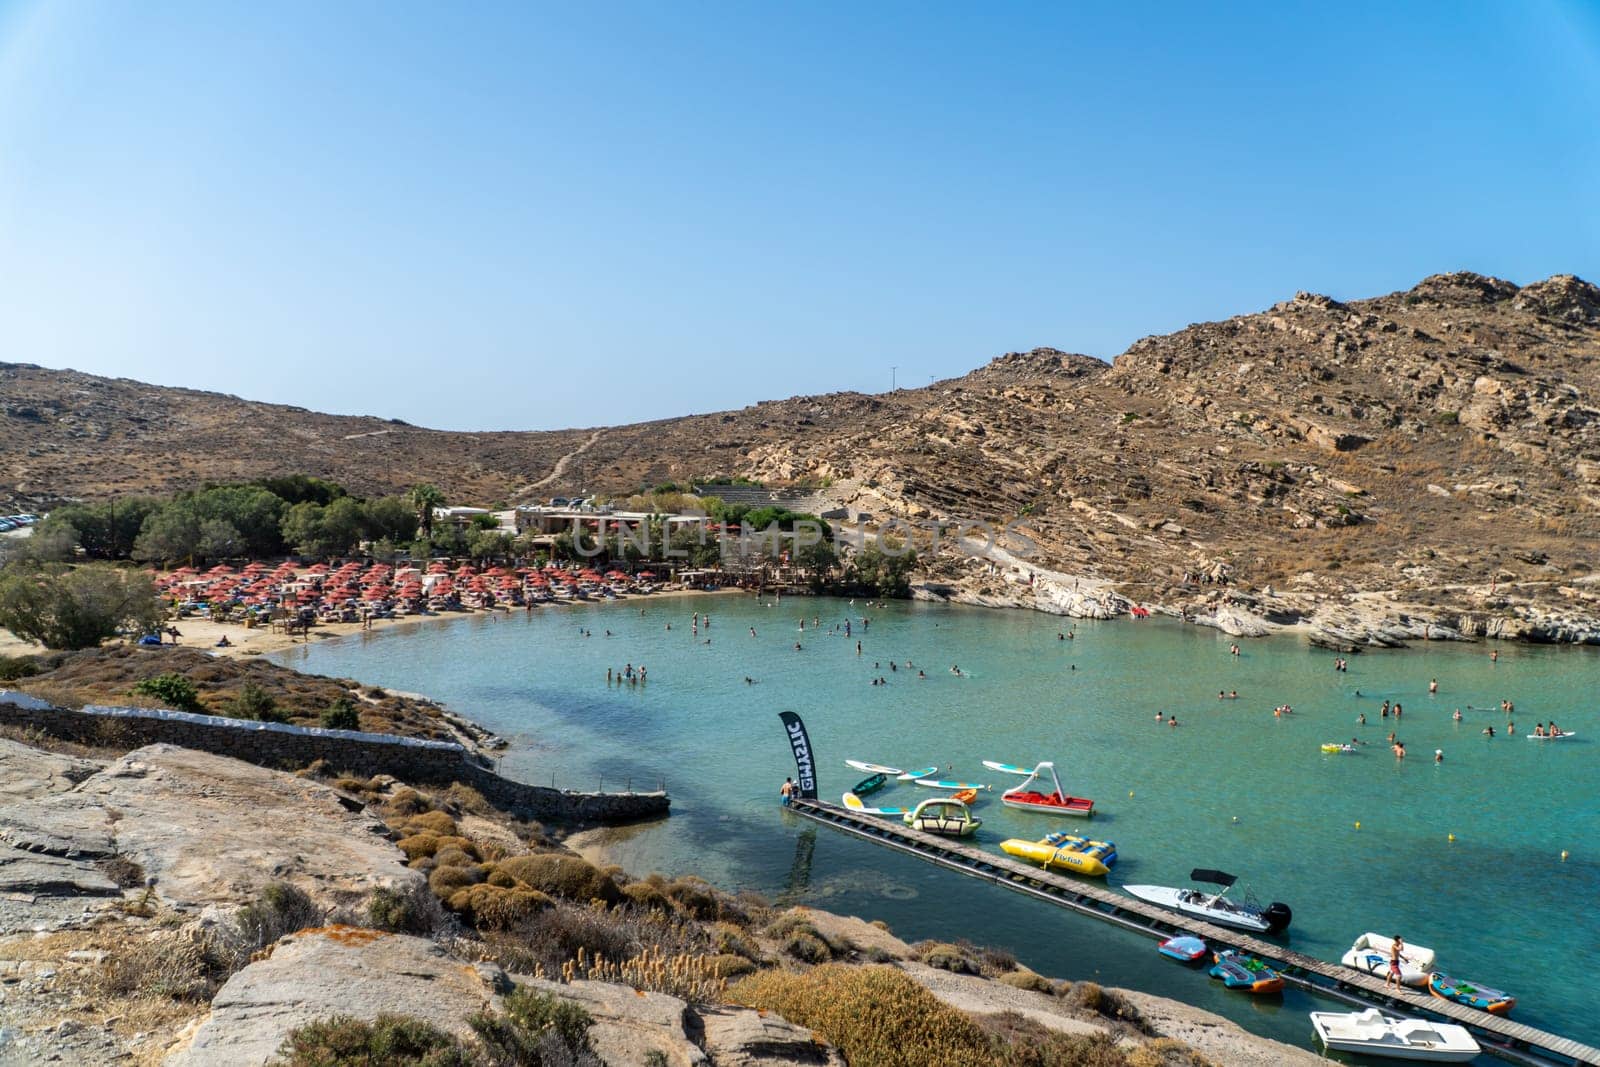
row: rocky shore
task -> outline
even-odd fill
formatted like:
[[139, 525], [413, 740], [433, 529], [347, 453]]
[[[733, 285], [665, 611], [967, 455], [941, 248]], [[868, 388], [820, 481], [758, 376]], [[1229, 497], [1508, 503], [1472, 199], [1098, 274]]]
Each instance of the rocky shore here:
[[[757, 1006], [763, 986], [727, 982], [727, 974], [837, 980], [841, 972], [926, 992], [929, 1006], [987, 1041], [1022, 1041], [1099, 1052], [1095, 1064], [1312, 1064], [1311, 1053], [1255, 1037], [1227, 1021], [1169, 1000], [1046, 979], [997, 954], [966, 946], [908, 945], [877, 923], [801, 909], [783, 911], [691, 881], [638, 880], [588, 864], [549, 839], [546, 828], [517, 824], [458, 788], [430, 799], [389, 778], [346, 782], [313, 769], [296, 775], [163, 744], [128, 752], [54, 751], [0, 738], [0, 1065], [127, 1063], [242, 1067], [273, 1062], [292, 1033], [334, 1014], [369, 1023], [391, 1012], [412, 1016], [471, 1050], [485, 1024], [536, 994], [583, 1009], [585, 1061], [611, 1065], [843, 1065], [847, 1054], [817, 1037], [824, 1020], [798, 1025]], [[495, 890], [535, 904], [523, 926], [464, 921], [426, 902], [468, 868], [449, 867], [442, 837], [429, 840], [421, 825], [444, 831], [497, 872], [480, 889], [542, 878], [545, 890]], [[670, 965], [603, 964], [578, 952], [583, 970], [545, 964], [563, 956], [556, 936], [612, 945], [666, 931], [684, 951]]]

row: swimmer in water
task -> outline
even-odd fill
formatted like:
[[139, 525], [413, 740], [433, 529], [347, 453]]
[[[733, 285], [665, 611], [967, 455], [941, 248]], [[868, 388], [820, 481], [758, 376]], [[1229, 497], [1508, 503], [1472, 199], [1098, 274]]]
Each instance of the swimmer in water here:
[[1358, 714], [1358, 724], [1362, 725], [1366, 725], [1366, 719], [1364, 713]]
[[1463, 718], [1462, 714], [1459, 708], [1456, 708], [1453, 714], [1453, 721], [1460, 722]]
[[1164, 715], [1162, 712], [1158, 711], [1155, 717], [1156, 722], [1159, 724], [1164, 722]]

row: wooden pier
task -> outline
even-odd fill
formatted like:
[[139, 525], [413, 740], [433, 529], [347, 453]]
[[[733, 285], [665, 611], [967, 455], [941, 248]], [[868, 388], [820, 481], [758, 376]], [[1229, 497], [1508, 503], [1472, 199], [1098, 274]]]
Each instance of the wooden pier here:
[[1206, 939], [1208, 945], [1237, 948], [1268, 961], [1294, 986], [1359, 1008], [1376, 1007], [1389, 1011], [1446, 1018], [1471, 1030], [1486, 1052], [1531, 1067], [1600, 1065], [1600, 1050], [1517, 1022], [1410, 989], [1395, 993], [1379, 977], [1308, 956], [1238, 931], [1225, 929], [1068, 875], [1060, 874], [954, 840], [913, 830], [897, 820], [853, 812], [831, 803], [795, 798], [788, 809], [798, 815], [960, 873], [980, 878], [1032, 897], [1158, 939], [1186, 933]]

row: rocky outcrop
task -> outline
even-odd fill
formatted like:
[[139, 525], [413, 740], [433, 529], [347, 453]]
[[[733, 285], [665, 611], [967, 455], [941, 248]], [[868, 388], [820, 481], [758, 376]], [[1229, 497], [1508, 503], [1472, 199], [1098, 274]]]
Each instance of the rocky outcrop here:
[[301, 1025], [338, 1014], [369, 1020], [386, 1013], [414, 1016], [465, 1039], [472, 1035], [467, 1020], [477, 1012], [493, 1008], [508, 981], [497, 966], [462, 964], [429, 940], [370, 930], [336, 926], [302, 931], [279, 941], [268, 958], [251, 964], [230, 979], [213, 998], [210, 1014], [164, 1062], [169, 1067], [255, 1067], [269, 1063], [288, 1034]]
[[162, 744], [135, 750], [71, 788], [0, 806], [0, 931], [73, 921], [83, 914], [87, 897], [94, 912], [120, 898], [121, 890], [100, 871], [103, 862], [115, 858], [150, 884], [162, 901], [182, 911], [249, 901], [270, 881], [290, 881], [330, 906], [362, 897], [378, 887], [420, 884], [423, 876], [406, 867], [384, 824], [324, 785], [223, 757]]
[[5, 739], [0, 739], [0, 806], [52, 793], [68, 791], [102, 768], [104, 763], [48, 752]]
[[526, 976], [508, 975], [493, 963], [463, 964], [430, 941], [415, 937], [337, 926], [302, 931], [281, 940], [266, 959], [253, 963], [231, 978], [215, 996], [210, 1012], [163, 1062], [168, 1067], [255, 1067], [269, 1063], [286, 1037], [299, 1026], [337, 1014], [368, 1020], [385, 1013], [410, 1015], [471, 1041], [470, 1016], [502, 1009], [502, 996], [519, 984], [580, 1005], [594, 1021], [587, 1034], [592, 1049], [607, 1067], [636, 1067], [655, 1058], [673, 1067], [776, 1067], [781, 1064], [844, 1067], [836, 1051], [814, 1040], [810, 1032], [776, 1017], [737, 1007], [693, 1008], [680, 998], [592, 980], [557, 983]]

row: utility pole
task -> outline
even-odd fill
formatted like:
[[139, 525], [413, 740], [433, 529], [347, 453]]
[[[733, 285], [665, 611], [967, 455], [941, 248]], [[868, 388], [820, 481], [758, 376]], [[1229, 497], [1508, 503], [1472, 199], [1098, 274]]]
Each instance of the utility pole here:
[[891, 365], [891, 391], [893, 391], [897, 388], [896, 379], [897, 366]]

